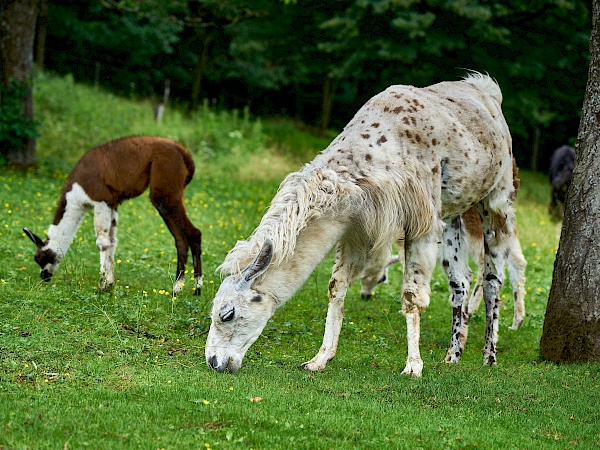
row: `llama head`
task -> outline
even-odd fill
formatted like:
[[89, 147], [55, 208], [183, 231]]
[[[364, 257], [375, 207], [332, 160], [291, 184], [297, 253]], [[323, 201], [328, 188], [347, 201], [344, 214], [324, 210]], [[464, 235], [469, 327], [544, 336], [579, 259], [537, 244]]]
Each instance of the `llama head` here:
[[387, 275], [389, 266], [394, 263], [399, 262], [399, 258], [398, 254], [393, 256], [390, 256], [388, 260], [383, 262], [377, 260], [369, 261], [363, 270], [360, 277], [361, 283], [361, 297], [368, 300], [372, 297], [375, 287], [379, 284], [388, 282], [388, 275]]
[[267, 239], [256, 258], [238, 275], [231, 275], [223, 281], [214, 299], [211, 316], [212, 320], [207, 339], [205, 353], [207, 363], [211, 368], [221, 372], [228, 371], [234, 374], [240, 367], [244, 356], [248, 349], [260, 335], [267, 322], [274, 312], [276, 303], [274, 298], [270, 294], [263, 292], [253, 286], [256, 279], [267, 270], [272, 259], [273, 253], [273, 243]]
[[50, 249], [48, 244], [49, 240], [43, 240], [27, 228], [23, 228], [24, 233], [27, 235], [36, 246], [37, 250], [34, 256], [34, 259], [41, 268], [40, 275], [43, 281], [49, 282], [51, 280], [53, 273], [57, 270], [60, 259], [59, 255], [54, 250]]

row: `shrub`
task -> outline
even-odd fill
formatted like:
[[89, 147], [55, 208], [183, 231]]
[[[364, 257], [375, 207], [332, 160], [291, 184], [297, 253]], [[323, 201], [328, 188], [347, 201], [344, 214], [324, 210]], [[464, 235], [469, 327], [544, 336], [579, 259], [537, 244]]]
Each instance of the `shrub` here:
[[8, 147], [20, 147], [25, 141], [39, 136], [38, 129], [39, 123], [27, 117], [23, 110], [22, 101], [27, 95], [30, 83], [17, 81], [18, 80], [10, 79], [7, 85], [0, 85], [0, 153], [6, 155]]

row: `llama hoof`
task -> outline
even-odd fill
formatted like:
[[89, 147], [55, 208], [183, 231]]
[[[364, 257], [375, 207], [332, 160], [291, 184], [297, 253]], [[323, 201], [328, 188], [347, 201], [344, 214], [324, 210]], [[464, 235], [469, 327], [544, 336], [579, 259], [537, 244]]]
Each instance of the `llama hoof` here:
[[182, 278], [176, 281], [173, 286], [173, 294], [176, 295], [180, 293], [185, 285], [184, 279]]
[[114, 283], [107, 284], [103, 284], [101, 283], [98, 287], [97, 292], [98, 290], [98, 294], [104, 294], [102, 293], [112, 292], [114, 285]]
[[194, 280], [194, 295], [198, 295], [197, 296], [201, 295], [201, 293], [203, 285], [203, 279], [201, 275], [200, 276], [196, 276]]
[[491, 366], [497, 366], [497, 361], [495, 355], [487, 355], [489, 356], [484, 356], [483, 363], [484, 365]]
[[401, 374], [404, 375], [408, 376], [417, 377], [417, 378], [422, 376], [422, 371], [423, 365], [422, 361], [418, 360], [408, 360], [405, 368], [402, 372]]
[[325, 367], [318, 364], [313, 363], [309, 362], [304, 362], [301, 366], [304, 370], [312, 372], [319, 372], [324, 371]]
[[457, 351], [453, 351], [449, 350], [445, 358], [445, 363], [451, 364], [455, 364], [459, 362], [460, 361], [461, 353]]
[[319, 362], [316, 358], [313, 358], [313, 359], [302, 364], [301, 367], [305, 370], [313, 372], [320, 372], [325, 370], [326, 366], [326, 362], [324, 363]]
[[513, 321], [512, 327], [511, 325], [509, 328], [511, 330], [519, 330], [522, 324], [523, 320], [519, 321]]

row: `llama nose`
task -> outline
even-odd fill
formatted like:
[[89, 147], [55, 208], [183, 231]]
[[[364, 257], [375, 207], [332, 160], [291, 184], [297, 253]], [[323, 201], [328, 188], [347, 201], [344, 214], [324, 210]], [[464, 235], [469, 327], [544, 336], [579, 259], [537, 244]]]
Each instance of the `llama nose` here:
[[217, 359], [216, 355], [214, 355], [208, 359], [208, 363], [209, 365], [212, 369], [216, 369], [218, 365]]
[[362, 299], [367, 300], [371, 299], [372, 295], [371, 293], [361, 293], [361, 295]]
[[208, 365], [213, 369], [220, 373], [223, 373], [226, 369], [228, 360], [224, 361], [223, 364], [219, 365], [218, 360], [216, 355], [214, 355], [208, 359]]
[[48, 282], [50, 281], [52, 277], [52, 273], [47, 270], [42, 270], [40, 273], [40, 275], [43, 281]]

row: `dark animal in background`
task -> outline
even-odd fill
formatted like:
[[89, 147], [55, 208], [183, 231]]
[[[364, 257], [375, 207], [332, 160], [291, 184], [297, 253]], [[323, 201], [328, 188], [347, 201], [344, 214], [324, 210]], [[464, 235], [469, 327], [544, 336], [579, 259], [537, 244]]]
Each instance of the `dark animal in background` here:
[[195, 169], [193, 158], [183, 146], [169, 139], [147, 136], [133, 136], [112, 141], [89, 150], [78, 162], [65, 183], [57, 207], [53, 224], [48, 228], [47, 237], [44, 241], [25, 227], [23, 231], [37, 246], [35, 260], [41, 268], [41, 276], [44, 281], [49, 281], [66, 253], [86, 213], [93, 208], [97, 247], [100, 253], [100, 290], [110, 289], [114, 282], [114, 256], [117, 243], [117, 208], [125, 200], [139, 196], [149, 187], [151, 202], [156, 208], [174, 237], [178, 258], [173, 293], [179, 292], [183, 288], [185, 266], [190, 248], [193, 257], [194, 273], [194, 293], [199, 295], [202, 287], [201, 246], [201, 233], [187, 217], [183, 201], [183, 192], [193, 177]]
[[574, 148], [568, 145], [563, 145], [555, 150], [552, 156], [549, 171], [549, 178], [552, 186], [551, 191], [551, 200], [549, 206], [549, 213], [552, 219], [556, 221], [562, 220], [564, 212], [564, 207], [567, 193], [572, 180], [575, 158], [575, 152]]

